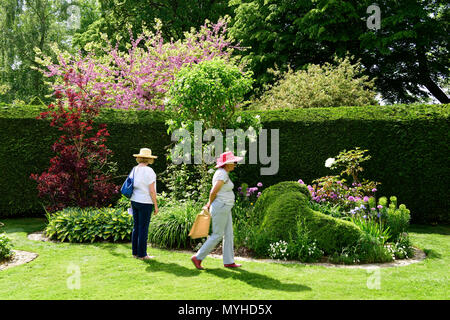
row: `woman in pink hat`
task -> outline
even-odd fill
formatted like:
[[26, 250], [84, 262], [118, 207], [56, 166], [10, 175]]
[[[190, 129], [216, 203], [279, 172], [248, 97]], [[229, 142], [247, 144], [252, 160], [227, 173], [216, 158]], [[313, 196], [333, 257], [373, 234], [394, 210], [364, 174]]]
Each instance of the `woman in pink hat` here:
[[210, 192], [209, 200], [206, 206], [210, 211], [212, 219], [212, 233], [207, 240], [202, 246], [196, 255], [192, 256], [191, 259], [197, 269], [204, 269], [201, 265], [202, 260], [212, 251], [219, 242], [223, 239], [223, 262], [225, 267], [231, 268], [242, 266], [234, 262], [233, 228], [231, 210], [235, 201], [235, 196], [233, 190], [234, 185], [228, 175], [235, 167], [236, 163], [242, 160], [242, 157], [234, 156], [233, 152], [229, 151], [221, 154], [217, 160], [216, 171], [213, 177], [212, 184], [213, 186]]

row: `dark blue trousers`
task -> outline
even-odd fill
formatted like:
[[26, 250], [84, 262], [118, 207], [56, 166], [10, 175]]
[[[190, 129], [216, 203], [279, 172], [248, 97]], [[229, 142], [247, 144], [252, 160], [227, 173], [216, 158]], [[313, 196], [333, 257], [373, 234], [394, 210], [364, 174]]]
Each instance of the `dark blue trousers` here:
[[150, 221], [151, 216], [153, 209], [153, 204], [147, 204], [131, 201], [131, 204], [133, 213], [134, 225], [132, 233], [132, 254], [137, 256], [141, 258], [147, 256], [147, 248], [148, 232]]

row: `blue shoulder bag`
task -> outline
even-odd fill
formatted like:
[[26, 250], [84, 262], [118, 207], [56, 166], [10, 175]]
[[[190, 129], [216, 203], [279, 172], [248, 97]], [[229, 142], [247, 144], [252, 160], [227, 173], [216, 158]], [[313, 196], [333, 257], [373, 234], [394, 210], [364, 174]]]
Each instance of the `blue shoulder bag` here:
[[126, 197], [130, 199], [133, 193], [134, 183], [134, 172], [135, 168], [134, 167], [132, 171], [133, 177], [129, 176], [132, 174], [129, 175], [123, 184], [121, 188], [121, 193]]

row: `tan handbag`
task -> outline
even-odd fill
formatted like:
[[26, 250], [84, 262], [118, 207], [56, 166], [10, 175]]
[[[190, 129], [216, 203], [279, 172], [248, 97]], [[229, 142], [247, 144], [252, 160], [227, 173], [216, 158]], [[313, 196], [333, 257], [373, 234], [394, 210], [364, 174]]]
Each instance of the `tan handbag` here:
[[203, 237], [207, 237], [209, 233], [209, 231], [211, 220], [211, 216], [207, 207], [203, 207], [201, 212], [197, 215], [194, 223], [190, 231], [189, 236], [193, 239], [201, 238]]

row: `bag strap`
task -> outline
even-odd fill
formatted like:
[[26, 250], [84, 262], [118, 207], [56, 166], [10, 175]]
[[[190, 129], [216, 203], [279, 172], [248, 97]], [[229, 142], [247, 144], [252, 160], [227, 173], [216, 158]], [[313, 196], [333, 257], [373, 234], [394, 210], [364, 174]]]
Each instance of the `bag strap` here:
[[129, 176], [130, 178], [131, 174], [133, 174], [133, 178], [132, 176], [133, 182], [133, 187], [134, 185], [134, 172], [136, 167], [135, 166], [132, 170], [132, 172], [130, 172]]

